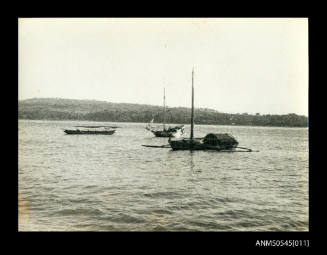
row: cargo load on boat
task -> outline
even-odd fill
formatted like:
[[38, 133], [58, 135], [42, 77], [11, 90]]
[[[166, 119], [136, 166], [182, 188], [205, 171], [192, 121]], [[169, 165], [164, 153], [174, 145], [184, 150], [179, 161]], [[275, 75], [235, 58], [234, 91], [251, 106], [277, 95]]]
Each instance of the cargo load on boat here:
[[230, 149], [235, 148], [238, 144], [237, 140], [231, 135], [226, 133], [208, 133], [203, 139], [203, 144], [206, 145], [212, 146], [216, 146], [222, 149]]

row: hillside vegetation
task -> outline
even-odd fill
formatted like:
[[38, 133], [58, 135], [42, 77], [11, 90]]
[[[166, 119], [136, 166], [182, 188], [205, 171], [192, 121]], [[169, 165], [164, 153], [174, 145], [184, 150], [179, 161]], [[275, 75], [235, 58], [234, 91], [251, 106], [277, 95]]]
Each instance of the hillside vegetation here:
[[[32, 99], [22, 100], [18, 102], [18, 119], [48, 120], [77, 120], [100, 121], [123, 122], [148, 122], [152, 119], [158, 123], [163, 121], [163, 107], [159, 106], [137, 104], [119, 103], [113, 103], [101, 101], [89, 100], [80, 100], [49, 98]], [[261, 115], [258, 113], [254, 115], [245, 113], [239, 114], [233, 114], [223, 113], [209, 109], [195, 108], [195, 124], [233, 125], [277, 126], [302, 127], [308, 127], [308, 117], [294, 114], [280, 115]], [[190, 124], [190, 108], [179, 107], [167, 108], [166, 118], [167, 122], [181, 124]]]

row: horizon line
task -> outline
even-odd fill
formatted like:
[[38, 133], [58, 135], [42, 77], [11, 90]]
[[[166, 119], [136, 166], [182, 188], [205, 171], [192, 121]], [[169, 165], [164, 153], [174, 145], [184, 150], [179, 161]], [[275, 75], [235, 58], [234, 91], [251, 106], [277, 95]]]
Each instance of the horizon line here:
[[[161, 105], [157, 105], [142, 103], [138, 103], [120, 102], [116, 102], [103, 100], [97, 99], [82, 99], [72, 98], [52, 97], [34, 97], [32, 98], [18, 99], [18, 101], [30, 100], [35, 99], [55, 99], [72, 100], [76, 100], [83, 101], [81, 100], [88, 101], [95, 101], [108, 103], [123, 104], [131, 104], [142, 105], [153, 106], [162, 107]], [[243, 112], [244, 113], [236, 112], [238, 113], [223, 112], [213, 108], [203, 107], [196, 107], [194, 108], [201, 109], [206, 109], [215, 111], [219, 113], [230, 114], [244, 114], [255, 115], [258, 113], [261, 115], [284, 115], [295, 114], [299, 116], [304, 116], [308, 118], [309, 117], [305, 114], [301, 114], [293, 112], [285, 113], [284, 114], [278, 113], [263, 113], [259, 112], [255, 113]], [[184, 108], [191, 109], [191, 107], [181, 106], [168, 106], [168, 108]]]

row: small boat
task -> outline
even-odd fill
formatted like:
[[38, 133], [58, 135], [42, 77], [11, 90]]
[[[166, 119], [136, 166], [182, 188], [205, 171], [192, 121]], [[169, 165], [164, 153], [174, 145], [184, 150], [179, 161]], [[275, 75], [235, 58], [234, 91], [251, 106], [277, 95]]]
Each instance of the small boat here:
[[182, 136], [184, 133], [184, 125], [182, 125], [171, 127], [170, 126], [166, 128], [166, 114], [165, 95], [165, 88], [164, 91], [164, 105], [163, 124], [163, 128], [160, 128], [152, 126], [153, 122], [153, 118], [150, 123], [147, 124], [146, 129], [150, 131], [157, 137], [173, 137], [177, 138]]
[[97, 135], [111, 135], [115, 133], [117, 131], [114, 129], [118, 127], [108, 126], [74, 126], [78, 129], [70, 130], [71, 129], [66, 129], [63, 131], [67, 134], [74, 135], [88, 134]]
[[168, 129], [160, 130], [152, 130], [151, 132], [157, 137], [181, 137], [183, 134], [183, 128], [175, 127], [169, 127]]
[[184, 133], [184, 125], [183, 125], [172, 127], [169, 126], [167, 129], [164, 125], [163, 129], [157, 128], [150, 125], [152, 124], [149, 123], [146, 128], [146, 129], [150, 131], [157, 137], [181, 137]]
[[228, 151], [233, 151], [238, 147], [238, 142], [232, 135], [224, 133], [222, 134], [212, 133], [208, 134], [203, 138], [193, 138], [194, 122], [194, 84], [193, 86], [194, 80], [194, 68], [192, 71], [192, 99], [191, 122], [191, 131], [190, 138], [177, 139], [173, 139], [169, 138], [168, 142], [172, 149], [173, 150], [205, 150]]

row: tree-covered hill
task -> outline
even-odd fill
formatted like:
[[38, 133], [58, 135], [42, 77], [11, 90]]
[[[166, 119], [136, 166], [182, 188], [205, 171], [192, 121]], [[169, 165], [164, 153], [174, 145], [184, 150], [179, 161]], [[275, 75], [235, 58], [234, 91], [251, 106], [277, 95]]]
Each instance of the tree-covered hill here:
[[[36, 98], [18, 101], [18, 119], [48, 120], [78, 120], [101, 121], [126, 122], [148, 122], [152, 119], [156, 122], [162, 122], [163, 116], [163, 108], [160, 106], [138, 104], [118, 103], [112, 103], [103, 101], [87, 100], [80, 100], [53, 98]], [[308, 118], [305, 116], [300, 116], [295, 114], [279, 115], [261, 115], [258, 113], [255, 115], [245, 113], [241, 114], [233, 114], [223, 113], [209, 109], [195, 108], [195, 124], [235, 125], [274, 126], [304, 127], [308, 127]], [[167, 122], [181, 124], [190, 124], [190, 108], [178, 107], [173, 108], [168, 108], [166, 116]]]

